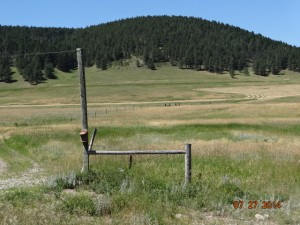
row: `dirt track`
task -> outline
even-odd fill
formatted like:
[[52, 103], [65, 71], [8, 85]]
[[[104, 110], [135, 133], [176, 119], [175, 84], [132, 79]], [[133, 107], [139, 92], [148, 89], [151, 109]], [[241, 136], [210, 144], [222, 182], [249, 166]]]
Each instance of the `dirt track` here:
[[[26, 186], [30, 186], [38, 184], [43, 184], [41, 183], [45, 182], [46, 178], [41, 176], [42, 170], [37, 163], [32, 162], [32, 168], [24, 172], [18, 176], [6, 179], [0, 180], [0, 190], [4, 190], [17, 187]], [[0, 167], [1, 165], [1, 160], [0, 162]]]
[[[252, 100], [265, 101], [279, 98], [296, 96], [300, 96], [300, 84], [289, 84], [287, 85], [273, 85], [251, 86], [224, 87], [210, 88], [203, 88], [193, 89], [193, 91], [201, 91], [214, 93], [231, 94], [235, 94], [244, 95], [245, 97], [240, 99], [248, 99]], [[129, 102], [109, 103], [111, 102], [103, 103], [89, 103], [88, 106], [104, 106], [108, 105], [112, 106], [121, 105], [131, 105], [154, 104], [163, 104], [167, 102], [179, 102], [183, 103], [194, 102], [204, 102], [225, 101], [231, 99], [225, 98], [215, 98], [211, 99], [203, 98], [204, 99], [198, 98], [200, 99], [186, 100], [179, 100], [181, 101], [175, 100], [158, 101], [140, 102]], [[20, 104], [4, 105], [0, 105], [0, 108], [13, 108], [36, 107], [53, 107], [76, 106], [80, 106], [80, 104], [73, 104], [58, 103], [54, 104]]]
[[[248, 99], [256, 101], [263, 101], [275, 99], [285, 97], [300, 96], [300, 84], [293, 84], [291, 85], [257, 86], [250, 86], [242, 87], [244, 86], [234, 87], [205, 88], [198, 89], [194, 89], [194, 91], [203, 91], [208, 92], [219, 93], [234, 94], [245, 95], [244, 99]], [[14, 187], [25, 186], [29, 186], [37, 184], [44, 182], [46, 178], [42, 176], [42, 170], [36, 162], [32, 162], [32, 168], [15, 177], [7, 179], [0, 180], [0, 190], [8, 189]], [[11, 107], [42, 107], [40, 106], [48, 107], [71, 106], [76, 106], [80, 104], [54, 104], [52, 105], [20, 105], [0, 106], [4, 108]], [[100, 105], [113, 105], [140, 104], [146, 104], [165, 103], [165, 101], [158, 101], [156, 102], [140, 102], [106, 103], [100, 103], [88, 104], [96, 106]], [[225, 99], [199, 99], [197, 100], [191, 100], [179, 101], [181, 102], [214, 101], [227, 100]], [[6, 172], [8, 167], [7, 167], [6, 163], [0, 160], [0, 172], [1, 174]], [[0, 141], [3, 139], [9, 138], [10, 134], [11, 133], [7, 132], [0, 136]]]
[[272, 85], [264, 86], [249, 86], [227, 87], [211, 88], [207, 88], [195, 89], [198, 91], [204, 91], [217, 93], [236, 94], [240, 94], [245, 95], [247, 99], [251, 99], [256, 100], [263, 101], [286, 97], [299, 96], [300, 96], [300, 85], [298, 84], [292, 84], [290, 85], [276, 85], [270, 86]]

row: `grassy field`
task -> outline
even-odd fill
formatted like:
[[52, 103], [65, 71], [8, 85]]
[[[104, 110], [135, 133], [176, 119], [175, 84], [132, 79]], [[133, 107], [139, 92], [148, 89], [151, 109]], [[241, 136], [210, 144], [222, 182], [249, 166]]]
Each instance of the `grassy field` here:
[[[24, 82], [19, 74], [13, 74], [17, 82], [10, 84], [0, 83], [0, 193], [0, 224], [223, 224], [300, 224], [300, 148], [300, 74], [284, 71], [284, 75], [264, 77], [238, 74], [234, 80], [227, 74], [222, 75], [163, 66], [154, 71], [141, 68], [115, 66], [104, 72], [93, 67], [86, 69], [88, 102], [89, 130], [99, 128], [94, 145], [96, 150], [122, 150], [183, 149], [185, 143], [192, 143], [192, 183], [184, 188], [184, 156], [134, 156], [132, 168], [129, 169], [128, 156], [91, 156], [91, 173], [81, 175], [82, 159], [82, 148], [78, 134], [81, 129], [79, 86], [77, 71], [70, 73], [57, 72], [58, 80], [49, 80], [37, 86], [32, 86]], [[3, 190], [6, 183], [23, 181], [26, 176], [33, 182], [29, 185]], [[281, 203], [267, 208], [263, 209], [264, 202]], [[238, 210], [233, 207], [233, 201], [244, 202]], [[36, 184], [39, 179], [44, 184]]]

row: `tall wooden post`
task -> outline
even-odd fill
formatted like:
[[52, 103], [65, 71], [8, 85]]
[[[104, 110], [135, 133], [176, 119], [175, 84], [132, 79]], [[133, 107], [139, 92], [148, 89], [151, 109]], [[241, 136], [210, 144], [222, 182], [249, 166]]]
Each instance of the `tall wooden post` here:
[[191, 182], [191, 144], [185, 144], [185, 153], [186, 151], [185, 156], [185, 186], [189, 183]]
[[[77, 48], [76, 50], [77, 54], [78, 67], [78, 71], [80, 83], [80, 92], [81, 100], [82, 120], [82, 131], [88, 131], [88, 125], [87, 108], [86, 89], [85, 77], [85, 73], [84, 68], [82, 61], [82, 53], [81, 48]], [[83, 143], [84, 148], [83, 149], [83, 163], [82, 172], [85, 172], [89, 170], [89, 162], [88, 145], [87, 143]], [[85, 135], [87, 135], [86, 139], [88, 140], [88, 134]]]

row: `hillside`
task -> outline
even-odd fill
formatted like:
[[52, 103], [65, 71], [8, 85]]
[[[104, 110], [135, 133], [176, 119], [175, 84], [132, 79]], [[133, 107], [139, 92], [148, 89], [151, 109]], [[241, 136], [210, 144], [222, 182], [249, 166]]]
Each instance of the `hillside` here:
[[[299, 149], [300, 137], [300, 75], [295, 66], [299, 56], [299, 49], [231, 26], [194, 18], [176, 17], [142, 17], [119, 21], [83, 29], [11, 27], [0, 27], [1, 31], [6, 30], [4, 35], [0, 35], [1, 56], [0, 79], [6, 79], [9, 71], [11, 83], [0, 82], [0, 220], [0, 224], [38, 225], [43, 224], [59, 225], [104, 224], [239, 224], [243, 225], [256, 224], [300, 224], [300, 153]], [[94, 129], [99, 129], [89, 152], [90, 171], [82, 173], [83, 156], [87, 153], [83, 149], [79, 134], [82, 130], [82, 117], [80, 89], [75, 50], [76, 46], [84, 49], [87, 101], [88, 132], [90, 137]], [[164, 154], [160, 155], [92, 155], [94, 151], [159, 151], [184, 150], [187, 142], [192, 146], [191, 172], [192, 178], [189, 184], [185, 183], [185, 155]], [[280, 75], [272, 75], [271, 56], [276, 56], [282, 65]], [[207, 55], [211, 66], [215, 59], [220, 60], [222, 67], [206, 67]], [[253, 66], [264, 69], [264, 75], [254, 75]], [[246, 56], [239, 72], [239, 62], [243, 62], [242, 53]], [[188, 64], [187, 58], [200, 64]], [[227, 75], [234, 72], [235, 80]], [[244, 75], [248, 68], [249, 76]]]
[[[41, 70], [47, 68], [48, 74], [43, 77], [53, 78], [51, 72], [54, 67], [66, 72], [76, 68], [76, 55], [72, 52], [57, 54], [27, 55], [31, 53], [74, 50], [78, 47], [84, 48], [85, 66], [96, 65], [104, 70], [108, 68], [113, 61], [121, 61], [135, 56], [140, 60], [136, 61], [137, 66], [146, 66], [151, 69], [156, 69], [156, 62], [169, 62], [174, 66], [184, 69], [204, 70], [221, 74], [226, 71], [233, 75], [237, 69], [248, 75], [248, 67], [253, 68], [254, 73], [260, 75], [278, 74], [282, 70], [288, 69], [294, 71], [300, 72], [300, 48], [270, 39], [227, 24], [190, 17], [172, 16], [151, 16], [146, 17], [137, 17], [79, 29], [57, 28], [19, 27], [0, 26], [0, 50], [1, 56], [0, 71], [8, 70], [6, 65], [14, 63], [25, 79], [32, 83], [39, 83], [42, 79]], [[5, 81], [5, 75], [0, 72], [0, 80]], [[18, 55], [12, 60], [11, 55]]]

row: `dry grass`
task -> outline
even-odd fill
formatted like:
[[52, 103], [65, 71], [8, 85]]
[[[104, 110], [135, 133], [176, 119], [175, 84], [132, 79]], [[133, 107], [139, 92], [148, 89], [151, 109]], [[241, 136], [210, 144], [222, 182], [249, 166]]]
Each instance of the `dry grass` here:
[[[126, 71], [98, 71], [94, 67], [86, 71], [92, 74], [88, 81], [89, 122], [90, 132], [94, 127], [99, 129], [95, 142], [95, 149], [183, 149], [184, 143], [192, 143], [194, 160], [193, 173], [196, 180], [198, 175], [202, 174], [204, 181], [215, 179], [217, 184], [222, 177], [229, 175], [247, 185], [253, 185], [253, 192], [266, 193], [286, 193], [290, 199], [284, 203], [289, 204], [294, 199], [299, 199], [300, 193], [295, 191], [294, 169], [299, 167], [300, 156], [298, 131], [293, 129], [300, 125], [300, 105], [296, 102], [273, 102], [284, 97], [297, 97], [300, 89], [299, 78], [293, 73], [282, 76], [274, 76], [267, 78], [253, 76], [234, 79], [213, 74], [201, 74], [194, 71], [185, 71], [185, 76], [178, 72], [171, 78], [173, 68], [164, 68], [159, 75], [149, 71], [138, 72]], [[0, 100], [0, 114], [4, 115], [0, 121], [0, 136], [1, 160], [5, 161], [8, 167], [7, 176], [14, 176], [16, 171], [11, 171], [11, 165], [16, 165], [14, 158], [19, 158], [23, 169], [29, 169], [25, 162], [36, 161], [48, 175], [64, 173], [73, 170], [77, 171], [81, 169], [82, 161], [82, 148], [78, 134], [81, 129], [81, 120], [79, 102], [77, 98], [78, 82], [75, 75], [71, 73], [70, 77], [60, 78], [63, 86], [50, 82], [37, 87], [30, 87], [25, 84], [19, 84], [19, 96], [11, 96], [12, 91], [6, 88], [0, 91], [3, 96]], [[215, 224], [232, 223], [243, 224], [239, 217], [246, 216], [245, 224], [257, 222], [250, 211], [238, 212], [227, 206], [209, 213], [193, 208], [193, 202], [188, 206], [170, 208], [166, 206], [167, 211], [161, 214], [163, 220], [152, 213], [161, 206], [134, 198], [131, 208], [124, 208], [110, 218], [93, 218], [88, 216], [76, 217], [70, 214], [64, 215], [58, 208], [58, 202], [52, 195], [43, 203], [24, 211], [28, 218], [24, 218], [18, 210], [22, 211], [22, 207], [15, 209], [10, 203], [6, 206], [1, 203], [0, 208], [7, 212], [0, 215], [3, 221], [34, 223], [35, 213], [39, 213], [38, 221], [50, 221], [54, 211], [60, 218], [54, 219], [53, 224], [66, 223], [78, 224], [102, 222], [106, 223], [139, 224], [154, 223], [163, 221], [178, 224]], [[179, 176], [183, 169], [170, 166], [164, 158], [136, 165], [145, 172], [150, 171], [159, 177], [164, 175], [169, 179]], [[123, 167], [127, 166], [127, 158], [117, 157], [113, 159], [106, 157], [91, 157], [91, 165], [97, 168], [112, 163]], [[287, 220], [289, 211], [295, 219], [294, 213], [300, 212], [294, 201], [292, 210], [285, 208], [277, 212], [268, 212], [272, 217], [269, 224]], [[269, 187], [258, 186], [267, 183], [266, 177], [270, 176], [272, 169], [279, 174], [271, 179]], [[241, 170], [250, 175], [238, 174], [238, 169], [230, 171], [232, 165], [241, 166]], [[233, 103], [226, 100], [235, 100], [244, 98], [252, 100]], [[174, 100], [180, 100], [181, 106], [174, 106]], [[281, 171], [273, 167], [277, 162], [278, 168], [288, 168]], [[165, 107], [164, 102], [170, 102], [173, 106]], [[134, 163], [146, 159], [136, 157]], [[251, 175], [251, 170], [257, 171], [257, 176]], [[174, 215], [178, 212], [182, 215], [179, 219]], [[290, 183], [279, 184], [280, 179]], [[9, 217], [7, 213], [12, 214], [17, 213], [15, 217]], [[280, 128], [293, 128], [286, 132]], [[91, 82], [96, 76], [100, 76], [97, 81]], [[148, 213], [148, 203], [152, 214]], [[51, 209], [49, 213], [45, 213], [47, 208]], [[103, 132], [112, 132], [108, 136]], [[189, 134], [189, 129], [196, 131]], [[177, 162], [175, 156], [171, 161]], [[26, 103], [39, 105], [24, 105]]]
[[252, 99], [256, 99], [262, 101], [272, 100], [273, 99], [285, 97], [298, 96], [300, 95], [299, 93], [300, 85], [298, 84], [279, 85], [273, 84], [275, 85], [265, 85], [241, 87], [226, 87], [210, 88], [206, 88], [196, 89], [199, 91], [206, 91], [216, 93], [227, 93], [244, 95], [248, 98]]
[[[294, 124], [299, 122], [300, 105], [295, 103], [278, 103], [252, 104], [241, 103], [239, 104], [227, 104], [205, 105], [186, 105], [167, 107], [162, 106], [160, 107], [146, 107], [142, 108], [136, 107], [133, 111], [130, 107], [126, 112], [121, 107], [118, 112], [114, 111], [114, 113], [107, 115], [100, 115], [98, 119], [91, 116], [91, 125], [96, 126], [106, 125], [123, 126], [145, 124], [152, 126], [172, 126], [182, 124], [226, 124], [230, 123], [253, 124], [272, 124], [277, 123]], [[90, 111], [101, 111], [101, 108], [91, 108]]]

